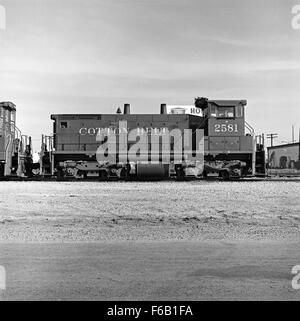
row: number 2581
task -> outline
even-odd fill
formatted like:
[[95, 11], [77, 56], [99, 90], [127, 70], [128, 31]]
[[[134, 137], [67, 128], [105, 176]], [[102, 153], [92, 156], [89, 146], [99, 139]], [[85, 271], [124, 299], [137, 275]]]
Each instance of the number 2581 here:
[[238, 125], [236, 124], [215, 124], [215, 132], [238, 132]]

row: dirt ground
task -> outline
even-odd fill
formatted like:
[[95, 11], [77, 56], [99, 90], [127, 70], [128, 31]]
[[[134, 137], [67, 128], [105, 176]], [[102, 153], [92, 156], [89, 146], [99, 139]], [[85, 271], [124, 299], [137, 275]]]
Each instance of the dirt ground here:
[[207, 182], [200, 181], [183, 183], [171, 182], [133, 183], [53, 182], [0, 182], [0, 242], [85, 242], [134, 240], [138, 241], [169, 240], [274, 240], [287, 239], [292, 240], [299, 239], [300, 213], [300, 181], [292, 182]]
[[171, 182], [141, 183], [45, 182], [0, 182], [0, 264], [6, 268], [7, 288], [0, 293], [0, 299], [7, 300], [300, 300], [300, 290], [294, 290], [291, 285], [293, 266], [300, 264], [300, 204], [299, 200], [300, 182], [200, 182]]

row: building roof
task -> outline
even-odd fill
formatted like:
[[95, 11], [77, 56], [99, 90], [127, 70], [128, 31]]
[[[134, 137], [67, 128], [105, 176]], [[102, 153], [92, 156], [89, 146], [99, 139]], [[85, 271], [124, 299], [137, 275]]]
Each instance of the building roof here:
[[236, 106], [242, 104], [240, 105], [246, 106], [247, 104], [247, 100], [208, 100], [208, 103], [212, 103], [219, 106]]
[[291, 143], [279, 145], [267, 147], [268, 151], [270, 149], [277, 149], [289, 147], [298, 146], [300, 143], [298, 142], [294, 142], [296, 143]]

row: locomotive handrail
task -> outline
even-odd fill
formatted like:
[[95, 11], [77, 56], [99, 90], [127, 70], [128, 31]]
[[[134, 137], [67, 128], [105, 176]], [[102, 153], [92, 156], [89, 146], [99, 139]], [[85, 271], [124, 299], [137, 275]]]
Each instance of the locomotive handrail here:
[[54, 147], [53, 146], [54, 139], [54, 135], [42, 135], [42, 145], [46, 145], [44, 147], [46, 146], [49, 152], [53, 151]]
[[14, 122], [11, 122], [11, 125], [13, 125], [15, 130], [17, 133], [18, 134], [17, 137], [18, 138], [22, 136], [22, 133], [20, 129], [16, 126]]
[[[3, 125], [7, 125], [8, 124], [13, 126], [15, 131], [16, 131], [18, 135], [17, 134], [17, 138], [21, 137], [22, 136], [22, 132], [21, 131], [16, 125], [13, 121], [8, 122], [6, 121], [3, 122]], [[4, 120], [4, 117], [2, 116], [0, 116], [0, 119], [3, 119]], [[5, 128], [4, 129], [5, 131]]]
[[249, 123], [248, 124], [246, 120], [245, 123], [245, 127], [249, 130], [250, 134], [254, 135], [252, 134], [254, 134], [254, 129]]

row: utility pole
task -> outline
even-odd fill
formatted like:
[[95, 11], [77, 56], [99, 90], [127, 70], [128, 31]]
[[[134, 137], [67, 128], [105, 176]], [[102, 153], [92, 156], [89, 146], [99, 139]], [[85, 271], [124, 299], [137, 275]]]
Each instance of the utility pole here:
[[273, 140], [276, 138], [278, 138], [278, 134], [274, 133], [270, 133], [272, 134], [267, 134], [267, 139], [270, 139], [271, 141], [271, 147], [273, 147]]
[[292, 143], [294, 143], [295, 142], [294, 137], [294, 125], [292, 125]]
[[299, 135], [298, 139], [299, 149], [298, 159], [300, 162], [300, 126], [299, 129]]
[[299, 150], [298, 159], [300, 163], [300, 126], [299, 128], [299, 137], [298, 138]]

